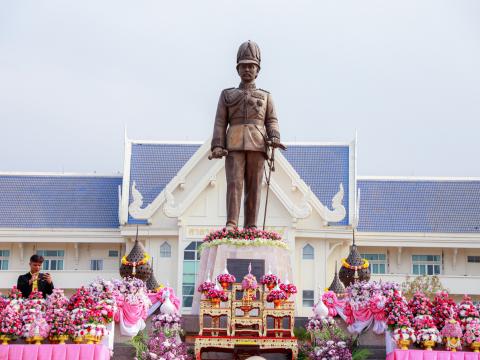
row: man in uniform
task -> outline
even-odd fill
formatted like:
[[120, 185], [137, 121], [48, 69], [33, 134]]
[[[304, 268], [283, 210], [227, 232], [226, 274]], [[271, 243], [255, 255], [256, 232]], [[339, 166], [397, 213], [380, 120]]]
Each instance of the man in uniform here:
[[280, 146], [280, 136], [277, 117], [271, 94], [267, 91], [255, 88], [255, 80], [260, 69], [261, 56], [259, 46], [254, 41], [247, 41], [240, 46], [237, 55], [237, 71], [241, 79], [239, 87], [222, 90], [218, 104], [211, 146], [211, 158], [219, 159], [226, 155], [225, 167], [227, 184], [227, 228], [231, 229], [238, 226], [238, 222], [241, 204], [242, 190], [244, 190], [244, 228], [256, 228], [257, 215], [259, 210], [261, 194], [261, 187], [268, 147], [268, 142], [272, 147]]

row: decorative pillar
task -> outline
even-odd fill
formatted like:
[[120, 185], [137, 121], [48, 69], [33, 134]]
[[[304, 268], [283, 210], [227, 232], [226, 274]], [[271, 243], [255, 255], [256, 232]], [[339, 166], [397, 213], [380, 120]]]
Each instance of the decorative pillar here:
[[24, 258], [24, 244], [23, 242], [19, 242], [18, 244], [19, 252], [20, 261], [23, 263], [25, 259]]
[[[183, 250], [184, 246], [185, 228], [182, 218], [178, 218], [178, 223], [177, 221], [178, 229], [178, 239], [177, 270], [177, 281], [176, 292], [180, 300], [180, 305], [182, 308], [183, 302], [182, 279], [183, 275]], [[171, 284], [172, 289], [175, 285]]]
[[79, 263], [79, 243], [74, 243], [74, 256], [76, 265], [80, 264]]

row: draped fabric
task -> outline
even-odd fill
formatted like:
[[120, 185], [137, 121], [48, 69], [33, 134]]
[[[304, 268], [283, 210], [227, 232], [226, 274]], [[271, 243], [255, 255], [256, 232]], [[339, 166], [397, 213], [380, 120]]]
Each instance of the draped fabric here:
[[[250, 246], [240, 247], [232, 245], [221, 245], [210, 247], [203, 250], [201, 254], [200, 267], [198, 273], [197, 285], [205, 281], [211, 275], [212, 279], [223, 272], [227, 259], [261, 259], [265, 261], [265, 271], [270, 268], [271, 272], [277, 275], [284, 281], [286, 275], [290, 281], [293, 279], [291, 264], [291, 252], [286, 249], [270, 246]], [[201, 294], [195, 290], [192, 309], [192, 314], [198, 314]], [[246, 267], [245, 275], [249, 272]], [[236, 280], [241, 282], [241, 279]]]
[[117, 310], [114, 316], [114, 320], [119, 323], [120, 327], [120, 332], [122, 335], [134, 337], [139, 331], [144, 329], [146, 325], [144, 320], [147, 318], [147, 314], [143, 305], [141, 304], [131, 304], [125, 301], [121, 298], [117, 298]]
[[371, 327], [374, 333], [379, 334], [383, 334], [387, 328], [384, 308], [386, 298], [380, 295], [372, 297], [366, 305], [353, 308], [351, 303], [345, 300], [339, 300], [333, 292], [329, 291], [322, 296], [322, 300], [329, 310], [329, 315], [332, 316], [338, 315], [347, 323], [349, 332], [358, 334]]
[[386, 359], [389, 360], [480, 360], [480, 353], [466, 352], [459, 352], [437, 351], [411, 350], [395, 350], [388, 354]]
[[74, 344], [52, 345], [48, 344], [42, 345], [20, 345], [0, 345], [0, 360], [110, 360], [110, 352], [107, 346], [102, 345]]

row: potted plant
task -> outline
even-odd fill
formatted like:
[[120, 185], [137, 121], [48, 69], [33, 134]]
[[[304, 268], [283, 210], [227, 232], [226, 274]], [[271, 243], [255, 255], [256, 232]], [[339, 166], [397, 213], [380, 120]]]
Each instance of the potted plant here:
[[270, 291], [267, 296], [267, 302], [273, 302], [275, 309], [280, 308], [282, 302], [286, 300], [287, 296], [284, 291], [277, 287], [276, 288]]
[[229, 273], [228, 272], [226, 268], [225, 271], [223, 274], [218, 275], [216, 279], [221, 284], [222, 288], [226, 291], [230, 285], [231, 284], [233, 284], [236, 280], [235, 276]]
[[210, 300], [212, 304], [212, 306], [217, 308], [220, 306], [220, 302], [223, 302], [228, 301], [228, 297], [225, 292], [226, 291], [216, 288], [209, 290], [206, 295], [206, 298]]
[[269, 271], [268, 273], [261, 277], [261, 284], [265, 285], [269, 290], [271, 290], [278, 284], [279, 280], [279, 278], [275, 275], [273, 274]]
[[421, 345], [425, 350], [431, 351], [434, 346], [438, 343], [441, 343], [441, 336], [439, 331], [436, 327], [434, 322], [431, 316], [427, 315], [421, 315], [415, 319], [414, 326], [416, 330], [416, 339], [417, 343]]
[[474, 319], [467, 324], [465, 328], [465, 332], [463, 336], [463, 340], [466, 345], [469, 345], [474, 352], [480, 352], [480, 322], [478, 319]]
[[461, 349], [461, 345], [462, 331], [460, 324], [454, 319], [449, 319], [446, 323], [441, 332], [442, 336], [444, 339], [446, 345], [446, 349], [450, 351], [457, 351], [457, 349]]

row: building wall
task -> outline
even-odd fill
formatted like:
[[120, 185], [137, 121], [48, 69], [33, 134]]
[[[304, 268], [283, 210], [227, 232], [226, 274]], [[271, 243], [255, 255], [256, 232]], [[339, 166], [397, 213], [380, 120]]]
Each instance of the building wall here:
[[[4, 292], [16, 284], [18, 276], [29, 271], [29, 260], [30, 256], [40, 250], [64, 250], [63, 265], [63, 270], [59, 271], [51, 270], [47, 271], [52, 274], [55, 287], [66, 289], [74, 289], [87, 284], [99, 277], [110, 279], [119, 277], [118, 271], [121, 257], [124, 251], [122, 244], [74, 243], [50, 243], [46, 242], [38, 243], [0, 243], [0, 250], [10, 250], [8, 270], [4, 271], [0, 271], [0, 291]], [[103, 260], [103, 270], [99, 271], [90, 270], [91, 260]], [[118, 257], [109, 257], [109, 250], [114, 250], [118, 251]], [[78, 262], [77, 260], [75, 246], [78, 246]], [[23, 245], [23, 260], [22, 257], [22, 251], [19, 244]]]

